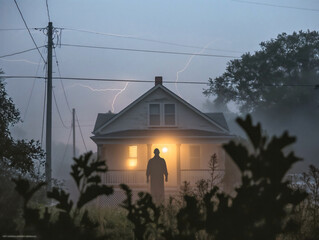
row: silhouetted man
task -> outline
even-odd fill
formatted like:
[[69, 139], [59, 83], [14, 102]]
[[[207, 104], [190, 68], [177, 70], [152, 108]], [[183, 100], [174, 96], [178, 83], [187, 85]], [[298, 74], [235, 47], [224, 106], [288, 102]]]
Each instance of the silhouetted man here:
[[164, 159], [159, 156], [160, 151], [156, 148], [154, 151], [154, 157], [148, 161], [147, 169], [146, 173], [147, 179], [147, 184], [149, 181], [149, 177], [151, 177], [151, 194], [154, 200], [154, 202], [159, 203], [164, 201], [164, 174], [166, 183], [168, 180], [168, 175], [166, 163]]

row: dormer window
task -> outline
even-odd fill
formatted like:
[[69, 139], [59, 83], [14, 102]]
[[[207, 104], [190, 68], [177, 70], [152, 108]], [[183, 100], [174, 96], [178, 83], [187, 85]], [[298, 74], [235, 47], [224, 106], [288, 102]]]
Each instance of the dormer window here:
[[176, 124], [176, 109], [175, 104], [169, 103], [153, 103], [149, 104], [149, 126], [175, 126]]

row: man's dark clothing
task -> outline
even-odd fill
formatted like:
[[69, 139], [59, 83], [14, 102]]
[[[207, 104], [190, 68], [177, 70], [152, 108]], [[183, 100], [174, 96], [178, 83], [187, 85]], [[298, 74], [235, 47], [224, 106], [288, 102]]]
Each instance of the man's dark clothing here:
[[154, 156], [153, 158], [149, 160], [147, 167], [146, 175], [148, 180], [149, 176], [151, 177], [151, 194], [153, 198], [156, 203], [159, 203], [164, 201], [164, 174], [167, 179], [168, 175], [166, 163], [164, 159], [159, 157], [160, 156]]

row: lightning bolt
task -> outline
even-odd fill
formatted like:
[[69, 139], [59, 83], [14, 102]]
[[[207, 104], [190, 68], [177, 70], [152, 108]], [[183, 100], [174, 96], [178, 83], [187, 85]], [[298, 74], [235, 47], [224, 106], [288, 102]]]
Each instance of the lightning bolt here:
[[72, 88], [77, 86], [89, 89], [90, 90], [93, 92], [105, 92], [112, 91], [117, 92], [113, 98], [111, 108], [112, 108], [112, 112], [114, 112], [115, 108], [116, 101], [119, 95], [123, 93], [126, 90], [129, 83], [130, 82], [126, 82], [124, 87], [122, 88], [94, 88], [88, 85], [82, 84], [75, 84], [66, 88], [67, 89]]
[[175, 88], [177, 92], [177, 93], [181, 98], [181, 94], [178, 88], [177, 83], [179, 80], [179, 74], [183, 72], [188, 68], [194, 57], [198, 54], [200, 54], [204, 52], [207, 47], [208, 49], [209, 45], [214, 41], [211, 41], [205, 45], [201, 50], [195, 53], [189, 57], [185, 65], [181, 70], [177, 71], [176, 75], [175, 84]]
[[125, 91], [129, 83], [130, 82], [126, 82], [126, 83], [123, 89], [120, 90], [114, 97], [112, 103], [112, 111], [114, 114], [114, 107], [116, 100], [119, 95]]

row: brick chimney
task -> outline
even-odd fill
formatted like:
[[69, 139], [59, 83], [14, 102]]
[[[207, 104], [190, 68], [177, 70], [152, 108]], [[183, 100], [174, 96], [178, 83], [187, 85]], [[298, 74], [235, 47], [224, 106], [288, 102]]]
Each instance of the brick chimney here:
[[162, 76], [155, 76], [155, 86], [159, 84], [162, 85]]

